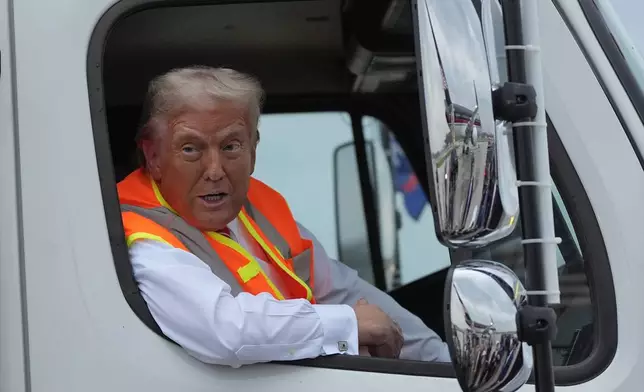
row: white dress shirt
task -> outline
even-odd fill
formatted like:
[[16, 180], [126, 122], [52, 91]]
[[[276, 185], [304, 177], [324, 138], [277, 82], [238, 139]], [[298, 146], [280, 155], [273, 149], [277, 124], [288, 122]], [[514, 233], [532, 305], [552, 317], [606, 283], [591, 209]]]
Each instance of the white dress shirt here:
[[[402, 326], [405, 342], [400, 358], [434, 361], [450, 362], [447, 346], [418, 318], [400, 306], [388, 295], [358, 277], [356, 271], [329, 257], [319, 242], [306, 228], [298, 224], [302, 237], [310, 239], [314, 247], [314, 295], [318, 303], [314, 305], [303, 299], [277, 300], [269, 293], [255, 295], [241, 293], [235, 297], [230, 294], [230, 286], [211, 272], [210, 267], [193, 254], [154, 240], [138, 240], [131, 245], [130, 254], [135, 278], [153, 317], [165, 335], [181, 346], [191, 355], [203, 362], [237, 367], [246, 364], [283, 360], [295, 360], [334, 354], [358, 355], [358, 333], [356, 317], [352, 307], [361, 297], [380, 307]], [[228, 225], [233, 239], [253, 255], [270, 279], [280, 288], [283, 284], [273, 266], [267, 262], [261, 249], [243, 227], [235, 220]]]

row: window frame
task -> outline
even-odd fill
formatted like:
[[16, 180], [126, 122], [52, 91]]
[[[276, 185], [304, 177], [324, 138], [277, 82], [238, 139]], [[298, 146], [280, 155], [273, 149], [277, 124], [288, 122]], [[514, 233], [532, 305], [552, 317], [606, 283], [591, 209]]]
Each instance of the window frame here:
[[[232, 1], [202, 0], [183, 1], [173, 0], [120, 0], [107, 10], [98, 21], [89, 41], [87, 60], [87, 76], [90, 111], [99, 178], [108, 232], [116, 271], [122, 291], [128, 304], [140, 320], [158, 334], [165, 337], [146, 316], [151, 317], [145, 303], [133, 277], [121, 219], [105, 109], [103, 82], [103, 61], [104, 47], [111, 29], [118, 21], [136, 12], [161, 6], [185, 6], [205, 4], [226, 4]], [[617, 330], [614, 286], [604, 242], [589, 200], [556, 132], [548, 127], [550, 150], [562, 156], [556, 160], [553, 172], [565, 179], [559, 189], [564, 201], [574, 198], [568, 212], [575, 227], [584, 227], [577, 234], [585, 259], [595, 319], [597, 326], [594, 332], [596, 345], [589, 358], [576, 365], [555, 368], [556, 385], [571, 385], [585, 382], [599, 375], [611, 362], [617, 347]], [[380, 107], [367, 97], [356, 98], [348, 94], [340, 96], [308, 97], [293, 97], [287, 102], [269, 102], [264, 113], [280, 113], [342, 111], [380, 119], [395, 135], [410, 124], [408, 120], [390, 105]], [[338, 355], [301, 361], [287, 362], [283, 364], [382, 373], [447, 378], [456, 378], [451, 364]], [[450, 249], [451, 264], [467, 257], [468, 251]], [[427, 176], [419, 175], [419, 180], [430, 198]], [[411, 145], [401, 143], [401, 147], [409, 156]], [[268, 0], [240, 0], [237, 2], [268, 2]], [[602, 297], [595, 296], [597, 286], [602, 288]]]
[[[197, 0], [182, 2], [175, 0], [136, 0], [128, 1], [120, 0], [107, 10], [98, 21], [92, 33], [88, 47], [87, 64], [87, 78], [91, 119], [100, 185], [109, 238], [112, 249], [114, 263], [120, 286], [127, 303], [138, 318], [155, 333], [171, 343], [176, 344], [164, 335], [152, 317], [134, 279], [124, 235], [116, 186], [116, 179], [109, 139], [103, 83], [103, 63], [104, 47], [112, 27], [123, 18], [137, 12], [162, 6], [186, 6], [208, 4], [229, 4], [230, 0], [213, 0], [209, 1]], [[361, 116], [367, 115], [379, 119], [393, 132], [409, 124], [408, 120], [389, 105], [378, 105], [377, 101], [367, 96], [358, 98], [349, 94], [338, 95], [289, 97], [287, 101], [276, 99], [267, 102], [263, 113], [283, 113], [344, 111], [350, 114]], [[298, 366], [430, 377], [455, 378], [455, 374], [451, 363], [437, 363], [399, 359], [395, 360], [356, 356], [334, 355], [305, 360], [272, 363]], [[427, 191], [427, 181], [422, 175], [419, 179]], [[268, 0], [240, 0], [244, 2], [268, 2]], [[401, 144], [402, 148], [408, 153], [407, 149]]]

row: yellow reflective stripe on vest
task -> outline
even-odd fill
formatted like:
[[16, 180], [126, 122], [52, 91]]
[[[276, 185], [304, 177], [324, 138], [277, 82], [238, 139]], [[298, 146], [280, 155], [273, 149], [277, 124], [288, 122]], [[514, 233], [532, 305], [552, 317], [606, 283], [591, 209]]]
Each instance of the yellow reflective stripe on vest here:
[[129, 235], [126, 239], [127, 246], [128, 248], [136, 241], [142, 239], [146, 239], [153, 240], [164, 243], [170, 246], [172, 246], [171, 244], [161, 237], [153, 234], [142, 232], [136, 232]]
[[309, 286], [303, 281], [292, 271], [282, 263], [281, 258], [277, 256], [273, 250], [266, 243], [257, 232], [248, 219], [248, 218], [242, 209], [238, 216], [245, 227], [251, 235], [260, 245], [267, 254], [276, 264], [292, 278], [305, 288], [308, 301], [311, 301], [313, 297], [312, 292]]
[[178, 215], [178, 214], [167, 202], [162, 195], [155, 181], [151, 178], [150, 179], [152, 185], [153, 191], [157, 200], [162, 206], [166, 208], [172, 212], [176, 215]]
[[258, 263], [249, 262], [244, 266], [237, 269], [237, 271], [243, 282], [246, 283], [256, 276], [261, 273], [261, 269]]
[[259, 274], [261, 274], [273, 291], [278, 300], [284, 300], [285, 298], [270, 279], [261, 268], [255, 258], [250, 255], [246, 250], [233, 240], [223, 235], [216, 232], [206, 232], [210, 237], [216, 241], [236, 251], [246, 258], [249, 262], [244, 266], [239, 268], [237, 272], [245, 283]]

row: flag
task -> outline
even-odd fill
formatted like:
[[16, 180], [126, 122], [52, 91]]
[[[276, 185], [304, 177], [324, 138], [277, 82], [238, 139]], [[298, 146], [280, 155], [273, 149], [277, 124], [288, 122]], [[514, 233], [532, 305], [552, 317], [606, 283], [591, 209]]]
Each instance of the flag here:
[[428, 200], [409, 161], [397, 141], [390, 134], [390, 143], [392, 154], [393, 177], [395, 190], [403, 195], [405, 208], [411, 218], [418, 221]]

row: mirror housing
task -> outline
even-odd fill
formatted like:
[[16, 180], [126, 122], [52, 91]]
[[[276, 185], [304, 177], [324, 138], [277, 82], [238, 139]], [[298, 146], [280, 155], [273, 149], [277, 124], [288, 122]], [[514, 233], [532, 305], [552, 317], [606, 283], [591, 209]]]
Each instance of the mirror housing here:
[[422, 106], [424, 110], [425, 155], [430, 176], [430, 196], [438, 238], [444, 245], [454, 248], [482, 247], [513, 233], [518, 212], [518, 193], [509, 133], [506, 123], [495, 120], [492, 96], [492, 86], [487, 53], [481, 22], [471, 0], [418, 0], [417, 5], [418, 46], [420, 70], [419, 74]]
[[490, 261], [474, 260], [451, 267], [447, 275], [444, 308], [446, 338], [455, 371], [462, 390], [466, 392], [490, 392], [495, 391], [512, 392], [517, 390], [526, 383], [533, 369], [532, 348], [523, 341], [520, 328], [520, 311], [527, 303], [527, 292], [514, 272], [502, 264]]

